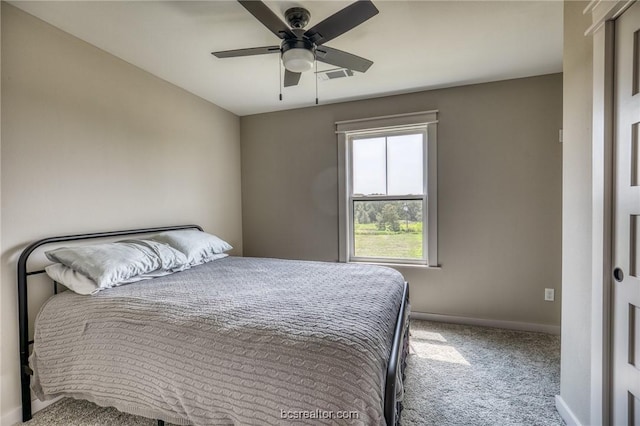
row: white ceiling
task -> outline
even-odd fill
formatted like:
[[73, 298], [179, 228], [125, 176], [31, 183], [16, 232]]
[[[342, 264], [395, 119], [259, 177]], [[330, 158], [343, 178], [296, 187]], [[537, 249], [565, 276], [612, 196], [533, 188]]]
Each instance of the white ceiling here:
[[[387, 1], [373, 0], [381, 13], [354, 29], [326, 44], [374, 61], [374, 65], [364, 74], [356, 73], [354, 77], [318, 82], [320, 104], [438, 88], [560, 72], [562, 68], [562, 1]], [[310, 106], [315, 102], [314, 74], [310, 72], [303, 75], [298, 86], [283, 89], [284, 100], [279, 102], [279, 58], [276, 54], [218, 60], [209, 53], [214, 51], [273, 45], [279, 45], [279, 40], [236, 1], [12, 1], [13, 5], [126, 61], [241, 116], [264, 112]], [[303, 6], [311, 12], [310, 27], [351, 3], [347, 1], [267, 0], [266, 4], [280, 17], [288, 7]], [[330, 69], [329, 65], [319, 64], [319, 69]]]

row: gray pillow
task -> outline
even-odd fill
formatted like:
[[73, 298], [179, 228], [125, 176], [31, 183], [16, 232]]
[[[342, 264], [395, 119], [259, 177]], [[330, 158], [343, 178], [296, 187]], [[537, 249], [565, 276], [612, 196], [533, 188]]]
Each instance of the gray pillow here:
[[187, 259], [182, 253], [163, 243], [147, 240], [127, 240], [118, 242], [72, 247], [64, 247], [45, 252], [48, 259], [62, 264], [84, 275], [94, 281], [99, 288], [109, 288], [123, 283], [130, 282], [131, 278], [153, 272], [176, 272], [188, 268]]
[[216, 236], [197, 230], [179, 230], [165, 232], [155, 235], [150, 239], [167, 244], [183, 253], [187, 257], [188, 265], [193, 266], [208, 262], [220, 258], [218, 255], [233, 248], [231, 245]]

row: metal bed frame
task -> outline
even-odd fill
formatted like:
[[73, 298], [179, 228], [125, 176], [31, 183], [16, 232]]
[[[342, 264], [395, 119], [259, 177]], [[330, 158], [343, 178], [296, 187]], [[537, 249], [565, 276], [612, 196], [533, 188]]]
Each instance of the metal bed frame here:
[[[63, 242], [146, 234], [174, 230], [193, 229], [204, 230], [198, 225], [180, 225], [174, 226], [134, 229], [126, 230], [50, 237], [33, 242], [22, 251], [17, 264], [18, 288], [20, 366], [22, 409], [22, 417], [23, 423], [32, 419], [32, 406], [30, 386], [33, 372], [29, 366], [29, 347], [35, 342], [29, 339], [28, 299], [27, 290], [27, 280], [30, 275], [44, 274], [46, 270], [27, 271], [27, 262], [30, 255], [38, 248], [44, 245]], [[402, 301], [397, 317], [392, 346], [387, 369], [384, 402], [384, 414], [387, 425], [399, 425], [402, 402], [397, 400], [396, 395], [398, 374], [404, 381], [404, 373], [408, 351], [408, 323], [409, 285], [405, 281]], [[53, 285], [54, 294], [58, 294], [58, 284], [54, 280]], [[164, 421], [158, 420], [158, 426], [164, 426]]]

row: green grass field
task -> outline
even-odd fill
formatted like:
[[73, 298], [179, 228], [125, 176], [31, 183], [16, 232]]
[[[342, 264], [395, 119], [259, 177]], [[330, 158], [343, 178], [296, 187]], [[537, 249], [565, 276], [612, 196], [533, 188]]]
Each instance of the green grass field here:
[[422, 259], [422, 222], [409, 222], [409, 232], [405, 231], [406, 227], [406, 223], [402, 222], [401, 227], [402, 231], [397, 233], [389, 231], [379, 231], [374, 223], [366, 224], [355, 224], [355, 256], [364, 257], [397, 258], [414, 259]]

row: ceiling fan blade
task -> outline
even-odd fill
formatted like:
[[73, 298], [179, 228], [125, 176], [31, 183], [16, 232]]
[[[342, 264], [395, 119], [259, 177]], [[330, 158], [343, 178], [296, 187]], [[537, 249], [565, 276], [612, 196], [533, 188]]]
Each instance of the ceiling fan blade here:
[[316, 51], [316, 59], [321, 62], [359, 72], [366, 72], [373, 63], [373, 62], [364, 58], [336, 49], [325, 46], [320, 46]]
[[298, 83], [300, 79], [301, 75], [301, 73], [297, 73], [289, 71], [290, 70], [285, 69], [284, 82], [284, 87], [296, 86]]
[[239, 3], [266, 27], [281, 39], [295, 37], [287, 25], [270, 9], [261, 1], [253, 0], [238, 0]]
[[241, 49], [222, 51], [216, 52], [212, 52], [213, 55], [219, 58], [225, 58], [247, 56], [259, 55], [263, 54], [278, 53], [280, 52], [280, 46], [267, 46], [265, 47], [261, 47]]
[[359, 0], [324, 20], [305, 32], [305, 36], [318, 45], [325, 43], [335, 38], [357, 26], [379, 13], [377, 9], [370, 0]]

